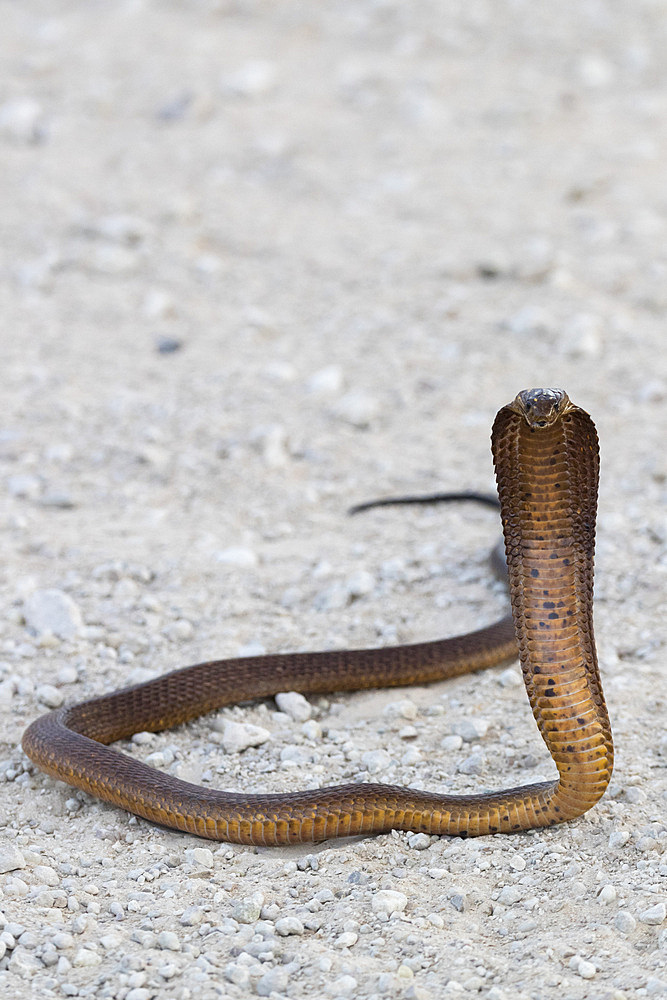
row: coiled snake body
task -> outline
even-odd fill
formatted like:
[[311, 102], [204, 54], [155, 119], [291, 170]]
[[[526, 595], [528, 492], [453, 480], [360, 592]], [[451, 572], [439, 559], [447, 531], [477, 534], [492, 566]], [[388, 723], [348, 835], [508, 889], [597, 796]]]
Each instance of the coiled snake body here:
[[[402, 829], [437, 834], [472, 836], [550, 826], [579, 816], [594, 805], [609, 784], [613, 762], [612, 736], [598, 671], [592, 621], [593, 561], [598, 472], [598, 440], [591, 418], [559, 390], [538, 389], [522, 392], [498, 413], [493, 427], [492, 444], [504, 531], [512, 616], [468, 635], [433, 642], [378, 649], [271, 655], [209, 662], [177, 670], [149, 682], [51, 712], [35, 721], [22, 736], [25, 753], [46, 773], [154, 822], [210, 838], [250, 844], [272, 845]], [[164, 774], [108, 746], [139, 731], [161, 731], [233, 702], [294, 689], [310, 693], [430, 682], [490, 666], [515, 655], [517, 643], [527, 692], [537, 724], [558, 770], [558, 779], [486, 794], [448, 795], [387, 785], [362, 783], [300, 792], [256, 795], [206, 789]]]

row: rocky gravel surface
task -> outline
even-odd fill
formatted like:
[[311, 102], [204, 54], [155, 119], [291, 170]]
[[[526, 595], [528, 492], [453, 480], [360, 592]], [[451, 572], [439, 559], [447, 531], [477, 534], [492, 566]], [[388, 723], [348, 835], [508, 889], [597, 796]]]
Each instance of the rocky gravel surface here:
[[[0, 414], [0, 803], [0, 986], [6, 996], [170, 1000], [340, 998], [422, 1000], [610, 1000], [667, 996], [666, 484], [667, 132], [667, 2], [458, 2], [206, 0], [0, 3], [0, 232], [2, 410]], [[386, 508], [347, 518], [348, 506], [382, 494], [493, 486], [488, 437], [494, 413], [523, 387], [559, 385], [594, 415], [603, 445], [595, 615], [602, 672], [618, 749], [610, 792], [590, 814], [562, 828], [466, 841], [406, 833], [279, 849], [242, 848], [165, 831], [45, 777], [21, 754], [20, 734], [40, 712], [201, 660], [262, 652], [389, 645], [463, 632], [504, 614], [507, 598], [487, 566], [498, 519], [484, 508]], [[228, 709], [175, 731], [136, 735], [124, 749], [155, 766], [204, 786], [274, 791], [369, 779], [465, 793], [525, 783], [552, 775], [515, 663], [431, 687], [305, 698], [296, 693]]]

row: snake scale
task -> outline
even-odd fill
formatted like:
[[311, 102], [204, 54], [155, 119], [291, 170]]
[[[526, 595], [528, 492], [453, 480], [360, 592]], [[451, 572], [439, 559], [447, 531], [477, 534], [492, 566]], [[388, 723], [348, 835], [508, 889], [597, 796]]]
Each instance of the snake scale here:
[[[492, 443], [505, 540], [512, 616], [463, 636], [431, 642], [376, 649], [268, 655], [195, 664], [135, 686], [48, 713], [34, 721], [22, 736], [25, 753], [46, 773], [151, 821], [213, 839], [260, 845], [274, 845], [401, 829], [446, 835], [473, 836], [550, 826], [580, 816], [599, 800], [609, 783], [613, 762], [612, 736], [598, 670], [592, 623], [594, 541], [599, 461], [597, 435], [591, 418], [559, 389], [524, 390], [497, 414], [492, 431]], [[228, 704], [292, 689], [310, 693], [432, 682], [486, 667], [515, 656], [518, 647], [527, 692], [536, 722], [558, 771], [558, 778], [492, 793], [451, 795], [366, 782], [304, 791], [257, 795], [208, 789], [176, 779], [108, 746], [139, 731], [161, 731]]]

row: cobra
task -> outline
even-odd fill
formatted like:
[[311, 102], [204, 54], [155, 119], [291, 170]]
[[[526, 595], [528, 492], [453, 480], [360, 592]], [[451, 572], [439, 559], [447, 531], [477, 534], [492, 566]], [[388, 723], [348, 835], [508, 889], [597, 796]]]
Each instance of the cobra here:
[[[522, 392], [498, 413], [492, 429], [492, 445], [504, 533], [512, 614], [491, 625], [456, 638], [387, 648], [271, 655], [208, 662], [182, 668], [145, 683], [53, 711], [35, 720], [22, 737], [24, 751], [44, 772], [150, 821], [208, 838], [256, 845], [276, 845], [400, 829], [445, 835], [474, 836], [546, 827], [581, 816], [600, 799], [609, 783], [613, 764], [612, 734], [598, 670], [592, 620], [594, 546], [599, 464], [597, 435], [591, 418], [559, 389], [533, 389]], [[245, 794], [202, 788], [163, 773], [109, 746], [140, 731], [160, 731], [240, 700], [266, 697], [287, 689], [313, 693], [431, 682], [485, 668], [516, 655], [517, 646], [528, 696], [537, 725], [558, 772], [554, 779], [491, 793], [452, 795], [381, 784], [362, 783], [275, 794]]]

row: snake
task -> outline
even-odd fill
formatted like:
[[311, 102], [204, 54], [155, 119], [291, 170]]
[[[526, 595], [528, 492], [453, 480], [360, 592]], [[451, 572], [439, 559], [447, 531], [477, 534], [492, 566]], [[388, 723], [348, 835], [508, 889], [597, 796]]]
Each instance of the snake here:
[[[205, 662], [177, 669], [149, 681], [54, 710], [34, 720], [21, 739], [25, 754], [45, 773], [151, 822], [214, 840], [256, 845], [280, 845], [399, 830], [464, 837], [509, 833], [547, 827], [578, 818], [598, 802], [609, 784], [613, 765], [613, 739], [599, 673], [593, 628], [593, 571], [599, 468], [598, 436], [590, 416], [559, 389], [529, 389], [498, 411], [492, 430], [492, 448], [504, 535], [511, 615], [462, 636], [382, 648], [270, 654]], [[268, 697], [291, 689], [310, 694], [428, 683], [478, 670], [515, 658], [517, 649], [532, 713], [558, 773], [552, 779], [499, 791], [455, 794], [368, 782], [266, 794], [204, 788], [161, 771], [110, 746], [141, 731], [159, 732], [235, 702]]]

